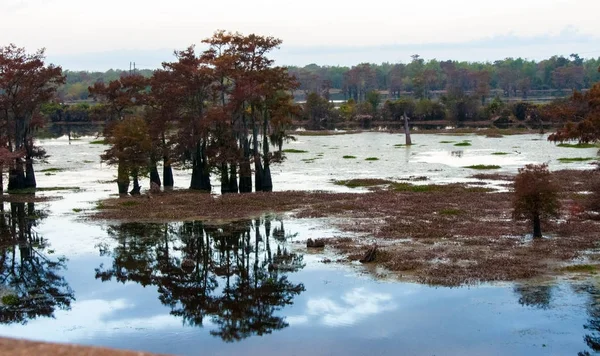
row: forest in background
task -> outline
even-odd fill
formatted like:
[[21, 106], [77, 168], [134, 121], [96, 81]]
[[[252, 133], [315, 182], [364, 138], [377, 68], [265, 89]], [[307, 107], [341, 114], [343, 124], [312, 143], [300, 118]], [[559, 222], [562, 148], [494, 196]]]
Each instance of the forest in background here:
[[[407, 96], [417, 99], [426, 98], [437, 98], [444, 94], [449, 86], [460, 89], [466, 92], [489, 98], [499, 97], [506, 98], [543, 100], [543, 98], [569, 95], [571, 91], [589, 88], [600, 79], [597, 69], [600, 65], [600, 58], [583, 59], [575, 53], [567, 57], [557, 56], [539, 61], [509, 58], [492, 62], [479, 62], [439, 61], [434, 59], [426, 61], [418, 55], [414, 55], [410, 63], [388, 63], [376, 64], [362, 63], [352, 67], [334, 66], [312, 64], [302, 67], [288, 66], [289, 73], [296, 77], [300, 85], [294, 96], [297, 101], [304, 101], [310, 92], [325, 93], [332, 100], [346, 100], [351, 98], [358, 102], [365, 101], [368, 93], [375, 90], [385, 99], [391, 99]], [[59, 90], [58, 94], [63, 102], [87, 101], [89, 96], [88, 88], [98, 82], [107, 83], [129, 73], [128, 70], [111, 70], [105, 72], [65, 71], [66, 82]], [[154, 70], [144, 69], [135, 72], [149, 78]]]

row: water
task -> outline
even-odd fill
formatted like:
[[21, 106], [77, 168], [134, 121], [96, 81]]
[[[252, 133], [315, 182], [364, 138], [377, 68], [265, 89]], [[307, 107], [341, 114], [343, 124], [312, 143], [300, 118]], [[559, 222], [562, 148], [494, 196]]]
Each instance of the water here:
[[[208, 222], [157, 224], [126, 224], [92, 223], [80, 217], [99, 200], [115, 193], [114, 169], [100, 164], [97, 157], [103, 146], [89, 145], [88, 137], [69, 145], [65, 138], [40, 142], [51, 155], [45, 167], [67, 168], [71, 171], [38, 176], [38, 186], [78, 186], [80, 190], [45, 192], [47, 196], [63, 196], [60, 200], [31, 204], [4, 203], [0, 227], [2, 253], [0, 261], [0, 292], [6, 303], [0, 310], [0, 335], [5, 336], [187, 355], [204, 354], [315, 354], [319, 355], [438, 354], [575, 354], [600, 350], [600, 293], [596, 280], [487, 284], [475, 287], [443, 288], [374, 278], [360, 266], [321, 262], [326, 258], [334, 260], [338, 257], [331, 251], [308, 251], [304, 246], [307, 238], [343, 236], [321, 219], [292, 219], [286, 216], [271, 216], [216, 226]], [[551, 168], [587, 168], [585, 163], [559, 164], [556, 157], [592, 157], [596, 150], [559, 148], [538, 139], [538, 135], [514, 136], [497, 139], [469, 136], [414, 135], [415, 147], [398, 149], [392, 145], [402, 142], [402, 135], [368, 133], [357, 135], [326, 137], [302, 137], [290, 146], [311, 151], [307, 154], [292, 154], [274, 175], [275, 189], [347, 189], [332, 184], [330, 180], [363, 177], [402, 178], [425, 175], [435, 182], [466, 180], [474, 172], [460, 167], [471, 164], [500, 164], [502, 172], [513, 172], [525, 163], [550, 161]], [[441, 140], [473, 140], [460, 157], [451, 153], [456, 147]], [[176, 171], [176, 185], [184, 188], [188, 182], [187, 172]], [[494, 157], [490, 152], [507, 151], [515, 145], [521, 154]], [[308, 164], [301, 160], [323, 152], [323, 158]], [[340, 158], [349, 153], [359, 157], [353, 161]], [[368, 156], [378, 156], [381, 160], [365, 163]]]

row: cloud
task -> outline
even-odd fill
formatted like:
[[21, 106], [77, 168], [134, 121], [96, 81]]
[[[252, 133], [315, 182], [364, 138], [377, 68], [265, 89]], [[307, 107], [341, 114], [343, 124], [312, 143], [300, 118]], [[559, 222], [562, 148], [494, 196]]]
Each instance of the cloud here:
[[[311, 317], [320, 323], [332, 327], [353, 325], [368, 317], [396, 309], [396, 305], [392, 301], [392, 296], [389, 294], [378, 293], [367, 290], [363, 288], [356, 288], [343, 295], [339, 303], [328, 298], [320, 298], [310, 299], [307, 304], [307, 318]], [[303, 319], [296, 317], [298, 321]]]

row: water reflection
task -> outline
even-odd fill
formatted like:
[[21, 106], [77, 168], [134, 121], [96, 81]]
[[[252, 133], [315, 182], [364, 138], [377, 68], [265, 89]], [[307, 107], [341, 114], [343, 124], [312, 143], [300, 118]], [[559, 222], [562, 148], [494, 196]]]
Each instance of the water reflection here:
[[34, 203], [10, 203], [10, 209], [6, 210], [4, 204], [0, 204], [0, 294], [2, 298], [0, 305], [0, 322], [5, 324], [16, 323], [24, 324], [38, 317], [53, 317], [56, 309], [69, 310], [75, 295], [61, 273], [65, 268], [65, 257], [54, 258], [46, 240], [36, 232], [35, 228], [40, 220], [46, 217], [45, 212], [35, 209]]
[[585, 344], [592, 350], [592, 354], [587, 350], [577, 353], [581, 356], [587, 356], [600, 353], [600, 290], [596, 285], [590, 284], [574, 286], [576, 292], [584, 294], [588, 296], [588, 301], [587, 309], [589, 318], [586, 324], [583, 326], [586, 331], [584, 338]]
[[552, 299], [552, 293], [554, 286], [550, 285], [541, 285], [521, 284], [517, 283], [514, 287], [514, 291], [519, 297], [518, 301], [520, 305], [542, 309], [546, 309], [550, 308], [550, 303]]
[[109, 226], [108, 235], [117, 241], [118, 245], [111, 249], [106, 246], [100, 248], [101, 255], [113, 257], [112, 266], [106, 267], [102, 265], [96, 269], [96, 278], [106, 282], [113, 279], [121, 282], [132, 281], [145, 286], [157, 286], [160, 301], [171, 309], [170, 314], [181, 317], [186, 325], [202, 327], [206, 316], [217, 327], [209, 333], [229, 342], [241, 340], [250, 336], [267, 334], [289, 326], [282, 316], [276, 315], [282, 308], [293, 303], [293, 298], [305, 290], [304, 285], [290, 282], [286, 275], [304, 268], [303, 255], [288, 252], [283, 223], [272, 229], [271, 219], [263, 219], [239, 221], [222, 225], [210, 225], [199, 221], [163, 224], [145, 224], [133, 223]]

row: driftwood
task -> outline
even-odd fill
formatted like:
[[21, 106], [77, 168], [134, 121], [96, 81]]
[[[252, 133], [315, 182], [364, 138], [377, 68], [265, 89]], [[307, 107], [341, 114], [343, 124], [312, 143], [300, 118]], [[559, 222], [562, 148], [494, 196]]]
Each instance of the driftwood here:
[[375, 260], [376, 256], [377, 246], [372, 246], [374, 247], [370, 247], [363, 257], [363, 258], [359, 260], [362, 263], [367, 263], [372, 262]]
[[325, 240], [323, 239], [314, 239], [314, 240], [309, 238], [307, 241], [307, 248], [321, 248], [325, 246]]

